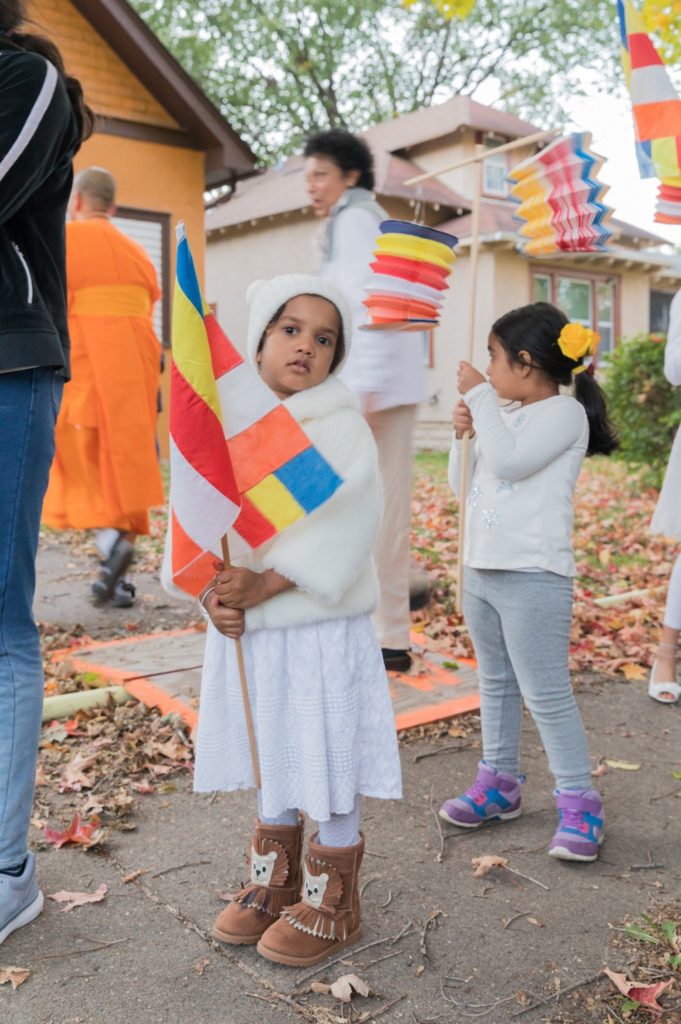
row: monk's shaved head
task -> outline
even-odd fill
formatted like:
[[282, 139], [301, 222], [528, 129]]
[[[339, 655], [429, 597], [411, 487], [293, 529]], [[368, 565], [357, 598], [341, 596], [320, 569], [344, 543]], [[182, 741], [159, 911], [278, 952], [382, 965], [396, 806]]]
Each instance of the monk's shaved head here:
[[73, 191], [83, 198], [92, 210], [107, 211], [115, 204], [115, 181], [113, 177], [107, 170], [97, 167], [90, 167], [79, 172], [74, 179]]

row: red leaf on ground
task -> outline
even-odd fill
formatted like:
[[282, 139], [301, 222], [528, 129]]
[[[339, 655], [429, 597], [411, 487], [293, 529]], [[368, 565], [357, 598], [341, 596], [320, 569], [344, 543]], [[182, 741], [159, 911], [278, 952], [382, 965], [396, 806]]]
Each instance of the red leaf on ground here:
[[644, 1008], [658, 1018], [662, 1013], [664, 1009], [657, 1003], [657, 998], [672, 985], [673, 979], [647, 986], [638, 984], [626, 978], [624, 974], [614, 972], [606, 968], [603, 972], [610, 978], [621, 993], [628, 998], [637, 1002]]
[[100, 819], [96, 816], [91, 817], [88, 821], [82, 821], [80, 815], [76, 814], [67, 829], [61, 832], [45, 825], [43, 832], [45, 839], [55, 847], [59, 848], [69, 843], [81, 845], [87, 848], [97, 845], [101, 842], [105, 834], [101, 826]]

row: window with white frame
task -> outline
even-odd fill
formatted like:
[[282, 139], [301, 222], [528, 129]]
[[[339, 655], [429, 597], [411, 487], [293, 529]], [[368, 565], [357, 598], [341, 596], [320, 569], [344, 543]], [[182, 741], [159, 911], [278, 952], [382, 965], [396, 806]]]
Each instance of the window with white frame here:
[[506, 140], [500, 138], [487, 136], [483, 141], [488, 153], [483, 162], [483, 192], [488, 195], [495, 196], [506, 196], [508, 192], [508, 186], [506, 181], [507, 165], [505, 153], [495, 154], [493, 150], [502, 145]]
[[600, 339], [598, 354], [601, 358], [608, 355], [614, 348], [617, 296], [616, 283], [615, 279], [597, 275], [560, 273], [552, 271], [543, 271], [537, 270], [532, 273], [532, 292], [534, 301], [548, 301], [561, 308], [571, 322], [578, 322], [598, 332]]

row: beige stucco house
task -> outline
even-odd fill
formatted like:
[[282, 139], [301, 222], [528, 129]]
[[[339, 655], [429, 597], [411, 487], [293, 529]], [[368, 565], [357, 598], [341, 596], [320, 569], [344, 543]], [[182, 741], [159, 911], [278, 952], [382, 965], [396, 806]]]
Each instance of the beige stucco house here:
[[[456, 400], [456, 366], [466, 346], [473, 167], [468, 165], [412, 188], [403, 183], [420, 171], [451, 165], [473, 154], [476, 143], [490, 148], [484, 165], [474, 358], [479, 367], [485, 366], [487, 333], [494, 319], [514, 306], [544, 298], [561, 306], [570, 317], [594, 327], [601, 335], [601, 353], [608, 353], [619, 339], [650, 330], [665, 330], [670, 299], [681, 284], [679, 258], [664, 252], [665, 239], [614, 219], [611, 249], [607, 253], [565, 255], [538, 261], [522, 254], [505, 181], [506, 171], [533, 151], [524, 145], [510, 154], [493, 154], [501, 143], [529, 135], [538, 130], [534, 125], [465, 97], [456, 97], [446, 103], [411, 113], [373, 127], [364, 134], [376, 157], [376, 196], [391, 216], [424, 221], [458, 236], [457, 258], [440, 325], [423, 343], [429, 401], [420, 408], [418, 437], [421, 444], [441, 444], [448, 436], [451, 410]], [[237, 345], [246, 336], [245, 290], [252, 280], [288, 271], [315, 272], [320, 259], [316, 237], [320, 229], [306, 198], [301, 157], [293, 157], [257, 177], [240, 183], [232, 198], [207, 212], [206, 298], [216, 306], [218, 318]]]

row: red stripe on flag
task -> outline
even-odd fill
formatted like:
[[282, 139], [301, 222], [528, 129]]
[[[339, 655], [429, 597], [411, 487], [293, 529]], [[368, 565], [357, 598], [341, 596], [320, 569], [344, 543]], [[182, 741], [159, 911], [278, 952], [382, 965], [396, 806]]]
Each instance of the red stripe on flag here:
[[645, 67], [664, 64], [661, 59], [648, 35], [644, 33], [633, 33], [629, 35], [629, 50], [632, 70]]
[[276, 529], [272, 522], [265, 518], [245, 496], [243, 496], [240, 514], [233, 525], [233, 529], [252, 547], [256, 547], [263, 543], [276, 534]]
[[264, 416], [248, 428], [229, 440], [228, 444], [236, 477], [242, 494], [258, 483], [293, 457], [311, 446], [309, 439], [285, 407], [281, 404]]
[[204, 319], [211, 355], [214, 376], [217, 379], [243, 362], [243, 358], [227, 337], [213, 314], [207, 314]]
[[187, 382], [173, 362], [171, 375], [170, 432], [174, 442], [188, 463], [203, 477], [235, 504], [239, 504], [239, 493], [221, 423], [212, 410]]
[[212, 578], [215, 573], [214, 562], [216, 557], [213, 553], [204, 551], [190, 538], [182, 528], [177, 518], [173, 512], [171, 524], [171, 551], [172, 579], [176, 586], [193, 596], [197, 596]]

